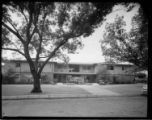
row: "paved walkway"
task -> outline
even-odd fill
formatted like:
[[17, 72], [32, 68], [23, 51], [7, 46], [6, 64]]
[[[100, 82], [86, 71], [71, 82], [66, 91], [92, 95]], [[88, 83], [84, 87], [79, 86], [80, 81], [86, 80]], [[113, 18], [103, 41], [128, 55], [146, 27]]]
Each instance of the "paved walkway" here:
[[113, 92], [102, 87], [98, 85], [94, 85], [90, 86], [86, 85], [79, 85], [77, 86], [85, 90], [93, 95], [102, 96], [120, 96], [120, 94], [115, 92]]

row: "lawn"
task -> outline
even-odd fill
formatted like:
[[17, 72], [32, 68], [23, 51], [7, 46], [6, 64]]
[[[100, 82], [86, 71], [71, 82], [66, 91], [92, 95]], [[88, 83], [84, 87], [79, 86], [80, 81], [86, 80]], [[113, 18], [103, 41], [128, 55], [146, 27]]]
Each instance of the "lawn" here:
[[[90, 94], [90, 93], [80, 88], [75, 86], [76, 85], [48, 85], [42, 84], [41, 86], [43, 93], [41, 94], [76, 94], [74, 95], [79, 94]], [[8, 96], [23, 95], [27, 95], [31, 94], [30, 91], [32, 90], [33, 86], [34, 85], [29, 85], [30, 84], [26, 85], [2, 85], [2, 96]]]
[[[101, 92], [105, 90], [109, 90], [109, 91], [117, 93], [121, 95], [140, 95], [141, 93], [141, 89], [143, 84], [130, 84], [108, 85], [50, 85], [42, 84], [41, 86], [43, 93], [39, 93], [42, 94], [76, 94], [74, 95], [82, 94], [86, 94], [90, 95], [92, 93], [88, 92], [92, 89], [92, 91], [99, 92], [97, 91]], [[23, 95], [27, 95], [31, 94], [30, 91], [32, 90], [33, 86], [33, 85], [2, 85], [2, 96], [8, 96]]]

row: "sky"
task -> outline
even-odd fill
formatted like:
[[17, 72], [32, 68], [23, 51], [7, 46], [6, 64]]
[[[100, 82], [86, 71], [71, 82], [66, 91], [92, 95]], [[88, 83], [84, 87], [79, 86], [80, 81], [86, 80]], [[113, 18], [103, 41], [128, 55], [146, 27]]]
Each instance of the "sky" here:
[[127, 25], [126, 26], [126, 30], [128, 30], [128, 32], [131, 27], [131, 18], [137, 13], [139, 6], [138, 4], [132, 11], [127, 13], [125, 10], [126, 9], [122, 6], [116, 6], [113, 8], [113, 12], [110, 14], [106, 16], [106, 18], [107, 20], [97, 29], [95, 31], [92, 35], [87, 38], [84, 38], [83, 41], [84, 47], [80, 52], [79, 50], [79, 54], [68, 55], [70, 56], [70, 62], [75, 62], [92, 63], [96, 63], [105, 62], [105, 59], [103, 55], [102, 56], [102, 51], [100, 46], [100, 42], [102, 39], [103, 34], [105, 29], [103, 28], [105, 28], [105, 24], [108, 22], [113, 22], [115, 17], [116, 17], [116, 15], [122, 16], [123, 15]]
[[[68, 62], [75, 63], [98, 63], [105, 62], [105, 59], [103, 55], [102, 56], [102, 51], [100, 46], [100, 42], [102, 39], [103, 34], [105, 29], [105, 24], [108, 22], [113, 22], [116, 15], [122, 16], [123, 15], [127, 25], [126, 24], [126, 28], [128, 31], [131, 27], [131, 19], [137, 12], [139, 7], [138, 3], [131, 12], [126, 12], [124, 7], [119, 5], [114, 7], [112, 13], [106, 16], [106, 21], [98, 28], [97, 28], [93, 34], [86, 38], [84, 38], [83, 37], [82, 42], [84, 45], [83, 49], [78, 49], [76, 54], [68, 54], [70, 61]], [[14, 57], [14, 55], [9, 51], [10, 52], [6, 51], [3, 54], [2, 53], [3, 57], [7, 57], [9, 59], [13, 59]], [[17, 58], [20, 58], [20, 56], [17, 56]]]

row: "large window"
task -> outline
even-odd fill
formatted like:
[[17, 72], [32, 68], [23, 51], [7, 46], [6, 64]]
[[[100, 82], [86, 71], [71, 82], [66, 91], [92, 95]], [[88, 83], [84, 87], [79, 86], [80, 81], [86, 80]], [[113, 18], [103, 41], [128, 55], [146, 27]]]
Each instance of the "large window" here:
[[82, 67], [84, 68], [82, 69], [86, 70], [90, 70], [91, 68], [91, 66], [86, 65]]
[[69, 72], [79, 72], [79, 65], [69, 65]]
[[16, 64], [16, 67], [20, 67], [20, 63], [18, 61]]
[[59, 69], [61, 69], [65, 67], [61, 64], [57, 64], [56, 67]]
[[107, 70], [114, 70], [114, 66], [108, 65], [107, 68]]

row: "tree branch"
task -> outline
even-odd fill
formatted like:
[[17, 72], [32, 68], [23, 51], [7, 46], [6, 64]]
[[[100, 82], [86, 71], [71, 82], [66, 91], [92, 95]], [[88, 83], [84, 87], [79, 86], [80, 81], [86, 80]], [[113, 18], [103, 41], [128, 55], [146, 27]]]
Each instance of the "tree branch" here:
[[[29, 39], [31, 40], [32, 37], [36, 31], [36, 27], [35, 27], [32, 32], [32, 34], [31, 34]], [[30, 41], [29, 40], [29, 42], [30, 42]]]
[[10, 42], [16, 47], [16, 49], [20, 50], [19, 49], [17, 46], [17, 44], [16, 46], [14, 42]]
[[25, 57], [25, 54], [17, 49], [9, 48], [2, 48], [3, 50], [7, 50], [14, 51], [19, 53]]
[[48, 56], [39, 56], [39, 58], [46, 58], [50, 56]]
[[45, 19], [47, 15], [47, 13], [45, 13], [43, 17], [43, 20], [41, 34], [38, 30], [39, 38], [40, 36], [40, 41], [37, 53], [36, 57], [36, 61], [35, 62], [37, 63], [39, 59], [39, 57], [41, 50], [42, 43], [43, 39], [42, 40], [43, 34], [43, 32]]
[[23, 9], [20, 4], [19, 5], [21, 12], [23, 15], [27, 23], [28, 23], [28, 20], [25, 14], [24, 13]]
[[2, 21], [2, 25], [6, 28], [12, 33], [19, 38], [20, 41], [24, 44], [25, 43], [21, 36], [20, 36], [18, 32], [16, 32], [13, 30], [7, 25], [3, 22]]
[[42, 65], [38, 72], [40, 74], [42, 71], [44, 67], [50, 59], [54, 56], [58, 49], [62, 46], [71, 38], [79, 37], [83, 34], [82, 33], [77, 35], [74, 35], [72, 31], [72, 33], [68, 33], [63, 35], [64, 38], [66, 38], [62, 41], [60, 43], [53, 51], [53, 53], [52, 51], [46, 60]]
[[47, 63], [55, 54], [58, 49], [67, 42], [69, 38], [68, 38], [64, 40], [52, 51], [54, 52], [51, 52], [49, 56], [45, 62], [44, 62], [38, 72], [40, 74], [42, 71], [44, 67]]
[[21, 2], [22, 3], [18, 3], [19, 9], [20, 11], [23, 15], [27, 23], [28, 23], [28, 20], [25, 14], [24, 13], [24, 9], [27, 10], [28, 10], [28, 9], [25, 4]]
[[27, 43], [28, 45], [31, 39], [30, 33], [30, 29], [32, 22], [32, 12], [30, 16], [29, 23], [27, 25], [26, 33], [27, 39]]
[[16, 28], [10, 20], [6, 19], [11, 25], [14, 29], [16, 32], [17, 33], [19, 34], [18, 30]]

